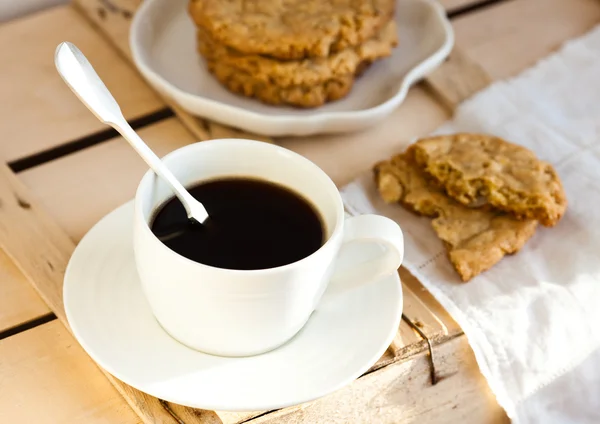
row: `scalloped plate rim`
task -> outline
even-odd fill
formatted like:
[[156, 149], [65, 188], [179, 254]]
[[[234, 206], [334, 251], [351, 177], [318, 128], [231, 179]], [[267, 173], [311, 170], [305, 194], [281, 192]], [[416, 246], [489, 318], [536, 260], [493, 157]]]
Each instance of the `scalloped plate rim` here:
[[[239, 128], [266, 136], [309, 135], [321, 133], [339, 133], [348, 131], [340, 128], [349, 125], [356, 130], [367, 128], [387, 116], [399, 105], [403, 102], [411, 86], [441, 64], [450, 53], [454, 45], [454, 33], [443, 6], [434, 0], [410, 0], [422, 4], [429, 8], [432, 15], [444, 33], [445, 37], [443, 44], [432, 54], [415, 65], [406, 72], [395, 95], [375, 106], [359, 110], [322, 112], [315, 108], [313, 115], [299, 116], [287, 114], [271, 115], [250, 110], [188, 92], [174, 85], [156, 71], [143, 59], [138, 40], [141, 25], [145, 16], [155, 3], [166, 0], [145, 0], [138, 9], [132, 21], [129, 42], [134, 63], [145, 78], [160, 92], [170, 98], [182, 108], [193, 115], [223, 123], [236, 122]], [[240, 125], [239, 120], [255, 122]], [[365, 125], [357, 124], [357, 120], [367, 123]]]

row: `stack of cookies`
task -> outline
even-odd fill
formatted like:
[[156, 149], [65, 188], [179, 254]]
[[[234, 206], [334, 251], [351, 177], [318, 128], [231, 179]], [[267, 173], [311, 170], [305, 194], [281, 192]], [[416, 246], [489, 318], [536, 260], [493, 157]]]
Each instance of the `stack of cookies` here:
[[375, 179], [380, 194], [387, 203], [398, 203], [417, 214], [433, 218], [432, 225], [439, 238], [444, 242], [451, 262], [463, 281], [467, 281], [496, 264], [507, 254], [517, 253], [534, 233], [538, 222], [549, 227], [556, 225], [566, 210], [567, 201], [560, 179], [551, 165], [536, 158], [534, 153], [523, 147], [492, 136], [477, 134], [457, 134], [421, 139], [412, 145], [403, 153], [396, 155], [390, 160], [379, 163], [374, 167]]
[[199, 52], [205, 59], [208, 69], [229, 90], [248, 97], [253, 97], [269, 104], [302, 107], [316, 107], [341, 98], [349, 93], [355, 80], [368, 65], [379, 59], [389, 56], [397, 43], [396, 25], [393, 19], [395, 0], [264, 0], [256, 1], [234, 0], [190, 0], [189, 11], [197, 27], [197, 40]]

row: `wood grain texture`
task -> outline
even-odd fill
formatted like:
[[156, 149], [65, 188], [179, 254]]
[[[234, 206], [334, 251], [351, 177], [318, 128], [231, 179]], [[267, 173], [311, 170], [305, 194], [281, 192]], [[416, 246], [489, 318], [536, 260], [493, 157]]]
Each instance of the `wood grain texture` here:
[[129, 46], [129, 29], [133, 15], [143, 0], [73, 0], [72, 3], [88, 18], [90, 22], [104, 34], [124, 56], [130, 58], [131, 54]]
[[64, 423], [95, 424], [128, 424], [139, 423], [140, 419], [128, 406], [116, 390], [97, 369], [93, 361], [89, 358], [63, 325], [56, 320], [0, 341], [0, 423], [13, 423], [60, 424]]
[[86, 54], [119, 102], [126, 117], [131, 119], [162, 109], [164, 105], [127, 62], [119, 57], [110, 44], [103, 39], [72, 6], [66, 5], [50, 9], [0, 26], [0, 49], [7, 56], [0, 63], [0, 90], [2, 97], [0, 112], [3, 117], [0, 125], [3, 141], [0, 145], [0, 158], [11, 161], [90, 134], [105, 128], [66, 86], [54, 68], [53, 57], [57, 44], [66, 40], [73, 42]]
[[266, 412], [224, 412], [220, 411], [216, 413], [223, 424], [240, 424], [264, 414]]
[[[141, 392], [117, 379], [107, 372], [102, 371], [108, 380], [122, 396], [133, 410], [141, 419], [144, 424], [153, 424], [157, 423], [164, 424], [182, 424], [180, 417], [172, 412], [170, 408], [165, 407], [165, 403], [158, 399], [145, 393]], [[196, 412], [187, 416], [184, 424], [220, 424], [215, 420], [216, 415], [213, 411], [192, 410]], [[197, 418], [192, 420], [192, 415]]]
[[[436, 307], [432, 308], [431, 305], [440, 305], [435, 302], [430, 305], [424, 303], [407, 283], [411, 279], [413, 284], [421, 284], [406, 270], [402, 267], [399, 271], [402, 280], [403, 296], [403, 315], [421, 330], [435, 347], [454, 338], [463, 334], [462, 330], [455, 321], [451, 319], [446, 324], [438, 317]], [[380, 369], [393, 363], [407, 359], [424, 352], [428, 352], [428, 342], [403, 319], [396, 335], [390, 346], [385, 353], [371, 368], [369, 372]]]
[[1, 249], [0, 251], [0, 332], [48, 314], [50, 310], [10, 259]]
[[[440, 323], [440, 328], [445, 327], [447, 330], [447, 334], [451, 336], [459, 334], [460, 327], [447, 311], [442, 307], [428, 290], [413, 276], [405, 268], [401, 268], [399, 271], [403, 286], [408, 288], [414, 295], [435, 317]], [[427, 326], [431, 325], [428, 321], [420, 318], [422, 316], [417, 312], [410, 315], [410, 317], [421, 323], [427, 331]]]
[[2, 164], [0, 168], [0, 247], [35, 288], [48, 306], [66, 324], [62, 294], [62, 286], [65, 269], [74, 247], [73, 243], [65, 233], [46, 215], [35, 205], [28, 191], [7, 166]]
[[472, 60], [479, 64], [489, 75], [494, 80], [512, 76], [535, 64], [539, 60], [553, 52], [569, 39], [582, 35], [594, 26], [600, 23], [600, 2], [596, 0], [514, 0], [503, 2], [457, 18], [452, 21], [456, 38], [456, 43], [468, 56]]
[[459, 48], [455, 47], [448, 58], [435, 70], [425, 79], [425, 83], [435, 97], [437, 97], [446, 107], [449, 111], [453, 111], [460, 103], [474, 94], [488, 86], [491, 82], [491, 78], [487, 73], [480, 65], [468, 58], [466, 54]]
[[425, 354], [421, 354], [406, 361], [396, 363], [362, 377], [352, 384], [331, 395], [308, 404], [298, 406], [275, 412], [250, 421], [251, 424], [316, 424], [321, 423], [386, 424], [409, 423], [430, 424], [455, 423], [501, 424], [509, 422], [482, 378], [479, 376], [476, 363], [465, 336], [460, 336], [439, 346], [437, 353], [441, 382], [434, 386], [430, 384], [428, 377], [428, 362]]

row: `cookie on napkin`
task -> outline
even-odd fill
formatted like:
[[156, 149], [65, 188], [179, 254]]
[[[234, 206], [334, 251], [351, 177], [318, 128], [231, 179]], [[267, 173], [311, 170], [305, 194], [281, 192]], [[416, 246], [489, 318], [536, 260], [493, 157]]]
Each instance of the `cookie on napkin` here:
[[546, 226], [554, 226], [564, 214], [567, 204], [565, 193], [557, 173], [551, 165], [538, 159], [532, 151], [494, 136], [462, 133], [432, 137], [419, 140], [408, 148], [413, 152], [416, 163], [445, 188], [448, 195], [465, 205], [475, 207], [489, 205], [512, 214], [520, 219], [534, 219]]
[[528, 239], [532, 237], [538, 223], [534, 220], [519, 220], [509, 214], [487, 208], [469, 208], [448, 197], [442, 189], [428, 181], [426, 174], [418, 167], [410, 151], [395, 156], [390, 160], [378, 163], [374, 168], [375, 178], [378, 190], [384, 201], [388, 203], [398, 203], [417, 214], [433, 218], [432, 225], [439, 238], [444, 242], [451, 262], [463, 281], [467, 281], [496, 264], [506, 255], [515, 253], [521, 249]]

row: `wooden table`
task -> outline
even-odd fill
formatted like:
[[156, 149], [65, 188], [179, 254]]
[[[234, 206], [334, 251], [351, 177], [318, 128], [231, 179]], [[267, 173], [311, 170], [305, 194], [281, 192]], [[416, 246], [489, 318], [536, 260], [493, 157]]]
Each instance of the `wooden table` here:
[[[128, 60], [127, 31], [130, 18], [140, 0], [77, 0], [71, 5], [61, 6], [0, 25], [0, 49], [5, 55], [0, 63], [1, 123], [0, 155], [5, 163], [0, 174], [0, 389], [0, 423], [226, 423], [444, 423], [462, 420], [475, 423], [500, 423], [508, 421], [481, 376], [467, 340], [460, 328], [415, 279], [401, 269], [405, 294], [405, 318], [391, 347], [369, 372], [350, 385], [315, 402], [282, 410], [248, 414], [195, 410], [164, 402], [143, 394], [107, 376], [91, 361], [66, 328], [60, 293], [64, 268], [77, 240], [102, 216], [130, 198], [146, 167], [129, 146], [112, 131], [100, 124], [63, 84], [53, 67], [53, 52], [59, 41], [70, 40], [83, 49], [120, 103], [126, 116], [160, 155], [197, 140], [232, 136], [255, 137], [223, 126], [193, 118], [154, 94]], [[446, 120], [460, 101], [493, 81], [515, 75], [558, 48], [564, 41], [582, 34], [600, 22], [600, 1], [588, 0], [443, 0], [456, 33], [456, 48], [447, 62], [424, 82], [412, 88], [405, 102], [381, 125], [359, 134], [270, 140], [301, 153], [320, 165], [341, 186], [378, 161], [402, 149], [414, 137], [425, 135]], [[432, 362], [439, 381], [434, 385], [431, 380]]]

